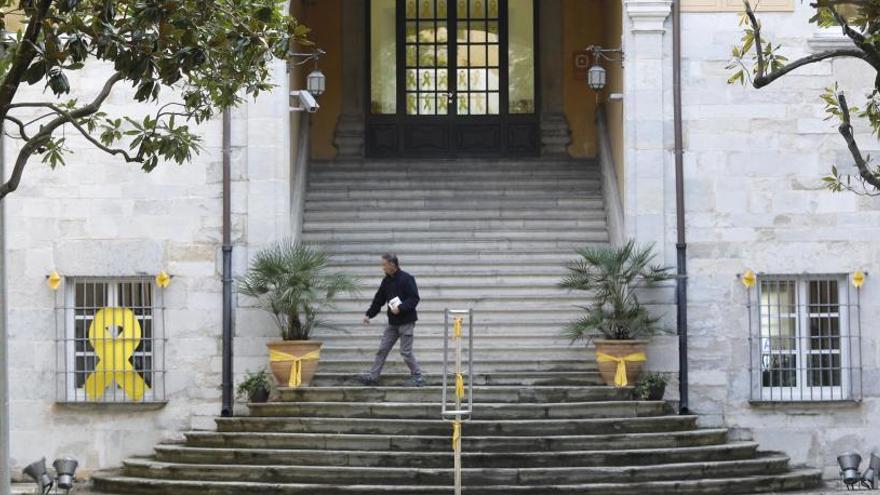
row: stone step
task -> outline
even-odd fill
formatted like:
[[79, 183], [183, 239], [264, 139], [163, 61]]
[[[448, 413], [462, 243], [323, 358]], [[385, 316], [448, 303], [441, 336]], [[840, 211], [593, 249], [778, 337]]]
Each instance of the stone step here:
[[407, 160], [369, 160], [345, 162], [311, 163], [309, 169], [310, 173], [329, 172], [352, 173], [359, 177], [382, 173], [420, 176], [427, 173], [441, 173], [445, 174], [482, 172], [495, 175], [502, 175], [518, 172], [544, 172], [556, 174], [564, 172], [584, 171], [599, 174], [599, 168], [595, 160], [542, 160], [536, 164], [535, 160], [513, 160], [509, 159], [495, 160], [482, 158], [478, 160], [445, 160], [429, 159]]
[[[557, 359], [545, 361], [534, 360], [530, 361], [512, 359], [481, 360], [476, 370], [486, 373], [509, 372], [554, 371], [571, 372], [575, 371], [596, 372], [596, 365], [594, 361], [588, 361], [580, 356], [573, 356], [569, 359]], [[354, 374], [364, 372], [370, 368], [374, 359], [342, 359], [323, 356], [319, 362], [319, 372], [349, 373]], [[399, 356], [397, 352], [393, 351], [389, 355], [382, 373], [409, 373], [408, 369]], [[441, 373], [443, 368], [442, 360], [422, 357], [419, 361], [419, 366], [423, 373]]]
[[[638, 433], [688, 431], [696, 428], [697, 417], [692, 415], [644, 416], [643, 417], [522, 420], [471, 420], [462, 425], [463, 436], [478, 432], [499, 436], [509, 435], [520, 436], [585, 435], [615, 433]], [[411, 435], [448, 435], [450, 430], [449, 422], [441, 420], [438, 412], [433, 419], [408, 419], [304, 417], [289, 418], [277, 417], [256, 417], [244, 416], [215, 419], [218, 432], [272, 432], [317, 433], [384, 434]]]
[[[536, 266], [544, 267], [550, 265], [558, 268], [563, 267], [577, 255], [575, 249], [558, 249], [560, 250], [536, 251], [482, 252], [478, 251], [462, 252], [437, 252], [431, 253], [423, 250], [404, 253], [399, 253], [402, 268], [406, 270], [415, 265], [423, 265], [427, 263], [434, 262], [441, 266], [448, 266], [452, 264], [459, 264], [462, 268], [471, 267], [488, 267], [495, 268], [519, 263], [531, 270]], [[333, 265], [346, 264], [355, 264], [376, 267], [381, 255], [389, 250], [382, 250], [345, 252], [332, 254], [331, 259]]]
[[[784, 473], [788, 466], [788, 457], [781, 455], [771, 455], [750, 459], [727, 461], [699, 462], [638, 466], [592, 466], [537, 468], [505, 468], [487, 469], [463, 467], [462, 476], [466, 487], [500, 485], [578, 483], [599, 483], [689, 480]], [[211, 481], [240, 481], [270, 483], [336, 483], [349, 479], [351, 484], [424, 486], [429, 485], [451, 485], [453, 470], [424, 468], [417, 469], [381, 467], [317, 466], [259, 466], [237, 465], [202, 465], [163, 463], [148, 459], [132, 459], [125, 462], [125, 475], [133, 477], [150, 477], [162, 479], [185, 479]]]
[[[479, 373], [468, 379], [476, 386], [509, 386], [514, 385], [523, 387], [540, 386], [591, 386], [604, 385], [604, 382], [598, 372], [564, 372], [496, 372], [491, 374]], [[348, 386], [358, 383], [354, 374], [348, 373], [331, 373], [323, 371], [319, 366], [319, 370], [313, 379], [312, 386], [316, 387], [333, 386]], [[410, 373], [383, 373], [379, 380], [380, 386], [402, 386], [410, 377]], [[442, 374], [422, 374], [427, 386], [439, 386], [442, 382]]]
[[[186, 432], [186, 446], [194, 448], [270, 449], [311, 450], [417, 451], [433, 451], [442, 452], [450, 449], [450, 435], [408, 435], [277, 433], [240, 433]], [[584, 450], [610, 450], [676, 448], [723, 444], [727, 438], [727, 429], [707, 429], [683, 432], [565, 436], [476, 436], [470, 435], [462, 437], [462, 451], [467, 452], [480, 452], [484, 453], [534, 450], [544, 452]]]
[[[558, 318], [548, 322], [538, 321], [511, 321], [491, 323], [483, 323], [475, 313], [475, 320], [473, 326], [474, 339], [511, 337], [516, 339], [525, 338], [536, 338], [545, 343], [543, 339], [549, 338], [554, 339], [558, 338], [563, 325], [570, 320]], [[380, 338], [384, 332], [386, 326], [385, 315], [378, 316], [368, 325], [364, 325], [360, 322], [342, 319], [346, 315], [330, 313], [324, 317], [334, 316], [333, 324], [342, 329], [330, 327], [317, 327], [312, 334], [313, 339], [329, 343], [331, 341], [347, 341], [360, 338], [368, 340]], [[442, 312], [438, 312], [434, 315], [428, 312], [424, 315], [420, 312], [420, 318], [415, 327], [415, 335], [420, 338], [429, 338], [440, 339], [443, 335], [443, 319]], [[466, 321], [463, 327], [467, 336], [468, 325]], [[364, 316], [362, 310], [360, 316]]]
[[[450, 449], [434, 451], [388, 451], [328, 450], [199, 448], [176, 445], [158, 445], [155, 449], [156, 460], [164, 462], [202, 464], [291, 465], [338, 465], [371, 467], [450, 468], [452, 464]], [[604, 466], [643, 465], [685, 462], [751, 459], [757, 456], [757, 444], [750, 442], [737, 442], [726, 444], [677, 448], [561, 451], [545, 452], [532, 450], [511, 452], [462, 452], [462, 465], [480, 468]]]
[[567, 210], [591, 210], [602, 211], [604, 207], [603, 201], [599, 195], [595, 194], [581, 194], [563, 198], [555, 198], [550, 195], [477, 197], [467, 196], [444, 198], [432, 196], [420, 199], [416, 198], [383, 197], [375, 198], [327, 198], [307, 197], [305, 203], [305, 218], [309, 219], [314, 211], [333, 211], [352, 212], [365, 209], [390, 210], [392, 216], [398, 212], [402, 213], [398, 218], [407, 218], [403, 212], [412, 211], [419, 215], [436, 210], [450, 210], [468, 214], [464, 218], [479, 217], [495, 211], [509, 211], [518, 213], [524, 210], [536, 211], [562, 209]]
[[[821, 481], [821, 470], [800, 469], [786, 473], [689, 480], [602, 483], [529, 485], [528, 484], [481, 486], [467, 486], [462, 492], [468, 495], [523, 493], [533, 495], [570, 495], [619, 494], [623, 495], [664, 494], [707, 494], [712, 493], [735, 494], [748, 494], [805, 489], [818, 485]], [[448, 495], [451, 490], [450, 485], [358, 485], [324, 484], [275, 484], [251, 483], [239, 481], [221, 482], [186, 481], [126, 477], [109, 473], [96, 476], [95, 483], [99, 489], [134, 495], [145, 494], [201, 495], [207, 493], [214, 495], [283, 495], [308, 493], [312, 495], [373, 495], [385, 493], [395, 493], [403, 495]]]
[[543, 219], [488, 219], [482, 218], [460, 219], [431, 218], [419, 219], [398, 219], [393, 212], [386, 216], [369, 218], [333, 220], [319, 219], [311, 219], [303, 224], [303, 232], [330, 231], [359, 232], [378, 231], [416, 232], [426, 230], [438, 231], [501, 230], [512, 230], [545, 229], [554, 231], [576, 229], [606, 229], [605, 217], [598, 215], [594, 218], [584, 218], [580, 215], [567, 218]]
[[549, 197], [559, 200], [571, 200], [595, 198], [602, 193], [597, 182], [594, 186], [576, 184], [570, 185], [546, 185], [532, 186], [527, 184], [494, 188], [486, 188], [479, 184], [473, 184], [456, 187], [440, 187], [432, 189], [404, 189], [392, 187], [382, 188], [334, 188], [320, 189], [308, 188], [305, 197], [307, 201], [322, 200], [383, 200], [387, 199], [400, 200], [414, 200], [427, 206], [438, 200], [471, 200], [483, 201], [489, 199], [514, 200], [543, 200]]
[[559, 191], [595, 189], [601, 186], [599, 177], [586, 177], [581, 174], [567, 174], [563, 176], [550, 175], [531, 177], [484, 176], [479, 178], [457, 176], [435, 177], [391, 177], [375, 178], [369, 175], [349, 176], [338, 178], [328, 178], [317, 175], [310, 176], [307, 187], [309, 192], [338, 190], [351, 191], [374, 190], [387, 192], [392, 196], [402, 190], [416, 191], [430, 195], [436, 191], [515, 190], [554, 190]]
[[[666, 414], [666, 403], [662, 401], [592, 401], [584, 402], [516, 404], [498, 403], [479, 403], [473, 413], [473, 418], [483, 420], [508, 419], [546, 419], [656, 416]], [[431, 419], [440, 415], [440, 403], [384, 402], [380, 403], [372, 402], [268, 402], [247, 404], [252, 416], [267, 417], [297, 417], [302, 416], [319, 417], [323, 416], [355, 418], [360, 417], [414, 419]]]
[[[499, 327], [491, 332], [483, 333], [474, 332], [474, 349], [493, 347], [508, 349], [534, 349], [546, 346], [557, 348], [570, 346], [570, 339], [558, 335], [558, 329], [553, 333], [542, 335], [530, 334], [511, 334], [509, 329]], [[372, 332], [368, 335], [353, 334], [331, 335], [322, 332], [313, 334], [313, 339], [324, 343], [323, 349], [329, 350], [344, 347], [375, 348], [382, 337], [382, 330]], [[444, 339], [441, 332], [424, 333], [420, 331], [414, 342], [414, 350], [442, 350]], [[583, 356], [589, 356], [593, 350], [587, 350]]]
[[602, 175], [597, 167], [569, 168], [527, 168], [503, 170], [474, 168], [455, 170], [431, 169], [427, 170], [387, 169], [377, 169], [367, 172], [362, 169], [335, 169], [324, 167], [311, 167], [308, 175], [309, 179], [358, 181], [366, 178], [374, 180], [389, 179], [437, 180], [466, 178], [474, 181], [495, 179], [499, 177], [514, 178], [541, 178], [545, 177], [558, 178], [598, 178]]
[[[402, 266], [408, 271], [417, 275], [420, 284], [431, 282], [439, 284], [460, 283], [474, 278], [490, 280], [497, 279], [500, 283], [505, 282], [514, 283], [525, 280], [546, 280], [558, 281], [567, 271], [564, 263], [550, 262], [527, 264], [493, 263], [488, 262], [443, 264], [405, 263], [401, 260]], [[367, 254], [361, 256], [362, 260], [352, 257], [332, 256], [329, 261], [328, 271], [341, 271], [370, 280], [379, 281], [382, 276], [380, 260], [379, 256]], [[573, 260], [577, 254], [573, 253], [568, 257]]]
[[[357, 386], [325, 387], [312, 386], [297, 388], [279, 387], [280, 400], [294, 402], [361, 402], [424, 403], [439, 404], [442, 399], [443, 386], [427, 386], [418, 388], [404, 387], [373, 386], [369, 387]], [[536, 386], [532, 387], [512, 386], [473, 386], [474, 403], [546, 403], [631, 400], [633, 396], [633, 387], [583, 386], [570, 387], [562, 386]], [[454, 393], [454, 381], [450, 381], [447, 391], [447, 398], [451, 399]]]
[[605, 211], [600, 198], [585, 199], [580, 205], [560, 206], [558, 201], [548, 202], [543, 200], [539, 205], [528, 202], [491, 200], [482, 202], [467, 200], [463, 206], [451, 201], [445, 201], [440, 205], [429, 208], [422, 205], [416, 209], [409, 209], [415, 205], [407, 201], [395, 206], [388, 202], [374, 200], [358, 208], [352, 208], [353, 204], [346, 200], [334, 206], [334, 202], [314, 201], [306, 204], [307, 213], [304, 222], [320, 222], [324, 221], [351, 222], [374, 220], [386, 220], [394, 222], [464, 222], [468, 221], [477, 222], [506, 221], [517, 222], [551, 220], [560, 221], [583, 220], [600, 220], [605, 218]]
[[558, 239], [554, 238], [536, 239], [452, 239], [437, 237], [414, 239], [375, 239], [338, 241], [314, 241], [310, 243], [319, 245], [330, 254], [362, 253], [384, 253], [390, 250], [406, 256], [416, 253], [434, 254], [485, 253], [507, 252], [512, 253], [535, 252], [564, 253], [571, 257], [571, 253], [580, 248], [605, 244], [608, 240], [608, 232], [587, 232], [583, 239]]
[[524, 241], [530, 241], [538, 239], [553, 239], [561, 241], [573, 241], [588, 242], [607, 239], [607, 231], [604, 224], [596, 228], [588, 229], [567, 229], [563, 230], [537, 229], [497, 230], [480, 229], [466, 230], [452, 230], [442, 229], [420, 230], [372, 229], [354, 230], [340, 230], [336, 229], [308, 230], [303, 232], [302, 239], [306, 242], [337, 242], [341, 243], [358, 242], [364, 243], [393, 242], [417, 242], [422, 240], [433, 243], [440, 241]]
[[[586, 352], [579, 348], [573, 348], [566, 346], [546, 347], [514, 346], [498, 347], [474, 347], [473, 353], [463, 350], [464, 360], [472, 355], [476, 366], [482, 368], [485, 361], [501, 360], [502, 358], [551, 360], [562, 357], [581, 358], [586, 362], [595, 362], [594, 354]], [[378, 341], [373, 343], [358, 347], [328, 346], [323, 348], [321, 352], [325, 356], [341, 360], [372, 360], [377, 351]], [[421, 357], [426, 355], [435, 356], [438, 360], [442, 359], [443, 346], [439, 343], [433, 346], [426, 344], [421, 344], [415, 350], [417, 359], [421, 355], [417, 352], [422, 350]], [[450, 351], [450, 357], [454, 356]]]

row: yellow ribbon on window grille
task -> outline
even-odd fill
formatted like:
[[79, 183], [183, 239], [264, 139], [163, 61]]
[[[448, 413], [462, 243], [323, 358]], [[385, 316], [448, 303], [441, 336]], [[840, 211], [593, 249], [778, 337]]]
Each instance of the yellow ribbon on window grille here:
[[[91, 400], [97, 400], [102, 397], [106, 388], [114, 381], [132, 401], [140, 401], [150, 389], [139, 372], [135, 369], [130, 360], [141, 341], [142, 329], [133, 310], [126, 308], [108, 307], [97, 310], [88, 329], [88, 339], [95, 351], [97, 360], [94, 372], [88, 375], [85, 384], [86, 395]], [[115, 336], [109, 331], [110, 327], [122, 328]]]
[[631, 353], [631, 354], [621, 357], [614, 356], [601, 352], [597, 352], [597, 362], [617, 362], [617, 366], [615, 376], [615, 385], [619, 387], [623, 387], [628, 385], [628, 382], [626, 370], [626, 363], [629, 362], [646, 361], [646, 356], [644, 352]]
[[316, 360], [320, 358], [320, 349], [308, 353], [302, 356], [296, 356], [280, 351], [270, 349], [270, 362], [292, 362], [288, 383], [288, 387], [294, 388], [299, 387], [302, 383], [302, 369], [303, 361], [310, 360]]
[[461, 446], [461, 424], [462, 424], [460, 420], [454, 420], [453, 423], [453, 429], [452, 440], [453, 450], [456, 451], [460, 450]]

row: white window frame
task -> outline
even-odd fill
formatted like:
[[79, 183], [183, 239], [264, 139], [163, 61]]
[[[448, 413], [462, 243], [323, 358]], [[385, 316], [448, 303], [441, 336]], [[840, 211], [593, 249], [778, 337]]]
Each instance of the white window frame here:
[[[109, 403], [136, 402], [153, 402], [162, 401], [161, 396], [163, 392], [159, 385], [159, 377], [165, 372], [159, 366], [158, 357], [164, 354], [164, 344], [158, 336], [164, 335], [164, 329], [159, 328], [164, 319], [157, 316], [162, 309], [158, 300], [160, 290], [151, 277], [135, 276], [126, 277], [70, 277], [65, 280], [64, 305], [64, 353], [65, 357], [63, 373], [63, 402]], [[149, 357], [152, 364], [149, 369], [142, 373], [146, 377], [149, 373], [151, 385], [140, 401], [132, 401], [114, 381], [104, 390], [104, 394], [95, 400], [88, 400], [84, 386], [76, 387], [77, 375], [90, 371], [77, 368], [77, 358], [96, 356], [94, 352], [76, 350], [76, 321], [91, 321], [95, 312], [90, 315], [77, 315], [77, 311], [85, 308], [76, 304], [76, 289], [79, 284], [103, 284], [106, 295], [106, 304], [102, 307], [123, 307], [120, 303], [122, 299], [119, 293], [119, 284], [140, 283], [149, 288], [151, 305], [149, 314], [140, 314], [136, 311], [138, 322], [151, 321], [150, 351], [139, 351], [134, 355]]]
[[[758, 276], [757, 291], [757, 308], [758, 344], [753, 351], [757, 360], [754, 367], [753, 385], [762, 401], [801, 401], [814, 402], [852, 400], [852, 381], [851, 370], [855, 365], [852, 352], [852, 328], [850, 324], [850, 311], [853, 306], [852, 295], [849, 290], [848, 278], [846, 274], [762, 275]], [[765, 386], [763, 382], [764, 360], [765, 355], [796, 355], [796, 386]], [[794, 317], [796, 348], [792, 351], [782, 349], [765, 351], [770, 344], [772, 336], [768, 332], [765, 337], [765, 318], [769, 313], [777, 318]], [[776, 306], [776, 314], [766, 312], [763, 303], [764, 282], [793, 282], [795, 290], [795, 313], [782, 313], [782, 307]], [[808, 375], [815, 369], [810, 367], [809, 357], [813, 355], [835, 355], [840, 355], [840, 367], [833, 369], [840, 373], [840, 385], [809, 386]], [[810, 349], [810, 320], [817, 317], [837, 318], [840, 344], [838, 349]], [[810, 313], [809, 291], [810, 283], [816, 281], [837, 281], [837, 313]], [[820, 368], [823, 374], [826, 368]]]

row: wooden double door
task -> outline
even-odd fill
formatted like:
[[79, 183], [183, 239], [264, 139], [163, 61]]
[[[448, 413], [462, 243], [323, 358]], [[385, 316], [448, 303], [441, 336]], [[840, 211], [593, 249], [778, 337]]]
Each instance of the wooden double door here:
[[[437, 157], [533, 155], [539, 153], [539, 128], [536, 110], [535, 46], [536, 12], [533, 0], [512, 0], [520, 10], [530, 9], [517, 24], [517, 29], [532, 29], [531, 33], [514, 37], [519, 43], [517, 50], [510, 51], [509, 0], [395, 0], [395, 70], [386, 76], [395, 78], [394, 110], [392, 114], [377, 112], [374, 103], [367, 110], [367, 155], [372, 156], [418, 156]], [[511, 56], [529, 60], [515, 60], [518, 68], [511, 80]], [[382, 84], [382, 74], [372, 73], [371, 84]], [[511, 86], [519, 99], [511, 102]]]

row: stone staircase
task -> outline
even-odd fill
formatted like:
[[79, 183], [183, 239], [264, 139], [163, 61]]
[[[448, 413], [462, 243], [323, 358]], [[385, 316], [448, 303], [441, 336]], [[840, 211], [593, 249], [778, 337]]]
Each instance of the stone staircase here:
[[[559, 337], [560, 327], [575, 316], [584, 296], [561, 291], [555, 286], [577, 246], [608, 243], [596, 164], [589, 162], [422, 161], [410, 163], [333, 163], [316, 165], [310, 173], [304, 224], [305, 240], [323, 245], [334, 254], [334, 268], [363, 276], [365, 292], [358, 297], [344, 298], [327, 318], [347, 332], [321, 331], [316, 337], [325, 343], [320, 366], [311, 388], [282, 389], [276, 402], [250, 405], [250, 416], [217, 419], [217, 431], [188, 431], [185, 443], [158, 445], [152, 457], [128, 459], [120, 470], [95, 475], [94, 488], [120, 494], [412, 494], [450, 494], [452, 481], [451, 426], [439, 418], [443, 308], [474, 309], [475, 414], [463, 429], [463, 476], [466, 494], [592, 494], [747, 493], [801, 490], [819, 485], [820, 471], [790, 467], [786, 455], [759, 451], [755, 442], [728, 441], [726, 429], [698, 429], [696, 416], [673, 415], [666, 402], [634, 400], [632, 389], [602, 386], [592, 351]], [[358, 323], [381, 277], [379, 256], [386, 251], [397, 251], [403, 268], [416, 276], [422, 297], [415, 349], [429, 386], [418, 389], [401, 387], [409, 373], [397, 355], [391, 354], [379, 387], [359, 387], [350, 377], [370, 366], [382, 329], [383, 316], [368, 328]]]

